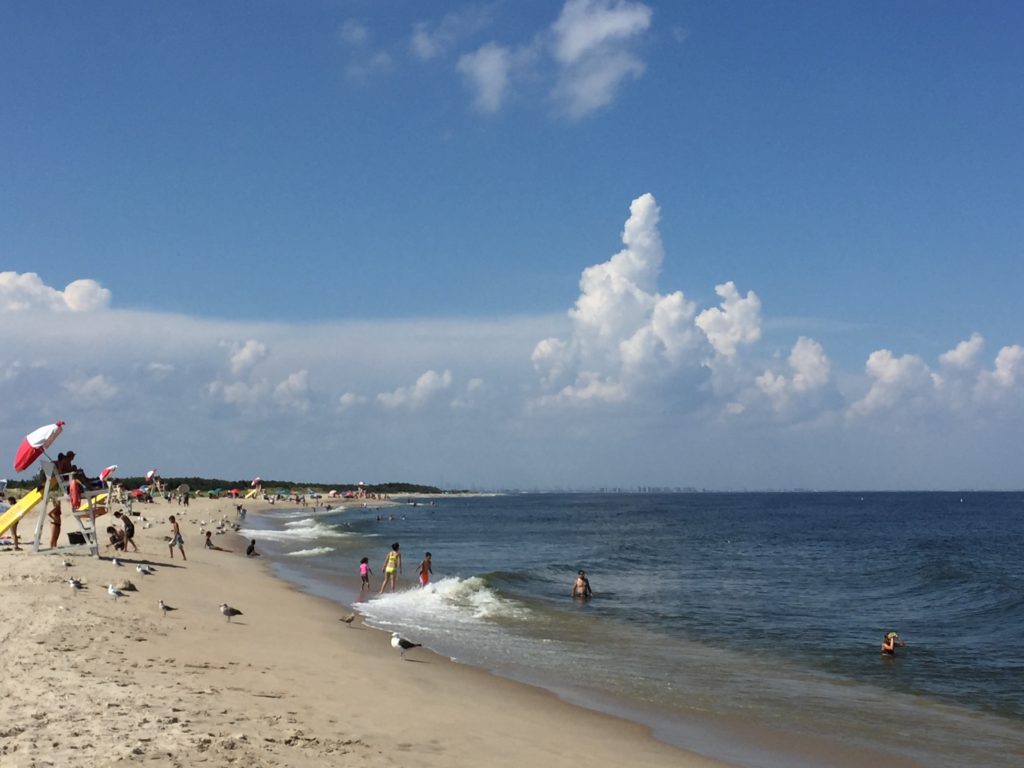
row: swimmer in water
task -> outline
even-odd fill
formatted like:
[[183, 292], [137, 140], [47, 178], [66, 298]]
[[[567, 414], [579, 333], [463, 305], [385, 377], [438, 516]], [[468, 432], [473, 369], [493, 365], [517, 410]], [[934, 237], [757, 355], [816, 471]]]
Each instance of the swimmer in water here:
[[571, 592], [571, 597], [575, 598], [588, 599], [593, 596], [589, 581], [586, 576], [585, 570], [579, 570]]
[[896, 647], [902, 647], [906, 644], [904, 642], [897, 632], [893, 631], [885, 633], [881, 646], [881, 650], [884, 655], [891, 656], [895, 656]]

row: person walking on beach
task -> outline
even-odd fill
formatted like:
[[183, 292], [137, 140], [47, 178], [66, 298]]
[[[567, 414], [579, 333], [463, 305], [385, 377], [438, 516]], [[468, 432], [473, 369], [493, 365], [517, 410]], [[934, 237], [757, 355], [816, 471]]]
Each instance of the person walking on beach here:
[[367, 557], [363, 557], [360, 562], [361, 591], [370, 589], [369, 577], [372, 573], [372, 570], [370, 569]]
[[380, 590], [381, 595], [389, 585], [391, 593], [395, 591], [397, 574], [401, 572], [402, 568], [401, 561], [401, 555], [399, 551], [399, 543], [395, 542], [388, 553], [384, 565], [384, 578]]
[[425, 555], [419, 566], [419, 579], [421, 587], [426, 587], [429, 583], [432, 572], [431, 554], [428, 550]]
[[138, 552], [139, 550], [133, 539], [135, 531], [133, 523], [128, 516], [119, 511], [114, 513], [114, 517], [120, 520], [123, 525], [123, 530], [124, 548], [127, 552], [127, 546], [130, 544], [135, 552]]
[[176, 520], [174, 515], [170, 515], [168, 519], [172, 526], [172, 536], [169, 543], [170, 558], [174, 559], [173, 551], [175, 546], [178, 546], [180, 552], [183, 560], [187, 560], [184, 550], [184, 544], [183, 539], [178, 522]]

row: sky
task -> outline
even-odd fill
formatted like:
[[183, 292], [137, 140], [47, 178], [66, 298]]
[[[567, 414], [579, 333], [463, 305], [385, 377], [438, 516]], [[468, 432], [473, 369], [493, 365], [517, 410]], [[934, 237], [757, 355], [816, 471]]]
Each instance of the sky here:
[[0, 347], [0, 448], [12, 458], [25, 433], [59, 419], [67, 423], [55, 449], [73, 448], [87, 472], [116, 462], [121, 473], [276, 478], [325, 483], [406, 481], [461, 488], [580, 489], [647, 486], [722, 489], [1024, 489], [1024, 141], [1024, 6], [1013, 2], [782, 3], [579, 0], [462, 2], [39, 2], [0, 3]]

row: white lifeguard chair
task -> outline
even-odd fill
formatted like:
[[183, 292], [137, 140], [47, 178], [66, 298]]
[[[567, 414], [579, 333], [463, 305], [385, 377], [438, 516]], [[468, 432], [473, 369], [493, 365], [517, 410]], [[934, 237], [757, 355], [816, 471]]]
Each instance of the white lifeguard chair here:
[[[57, 472], [54, 461], [43, 461], [42, 466], [45, 474], [44, 489], [50, 489], [55, 479], [57, 486], [57, 493], [54, 500], [66, 504], [93, 556], [99, 558], [99, 541], [96, 529], [96, 511], [102, 501], [106, 502], [108, 510], [110, 505], [110, 481], [106, 483], [106, 488], [82, 490], [78, 507], [72, 504], [70, 492], [70, 484], [74, 478], [72, 474], [63, 475]], [[44, 493], [42, 508], [37, 519], [33, 547], [35, 552], [39, 551], [49, 502], [48, 493]]]

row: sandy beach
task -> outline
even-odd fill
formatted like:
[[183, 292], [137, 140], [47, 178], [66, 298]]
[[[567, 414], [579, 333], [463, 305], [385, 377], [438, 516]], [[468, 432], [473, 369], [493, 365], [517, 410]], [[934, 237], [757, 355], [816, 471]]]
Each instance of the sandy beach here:
[[[200, 521], [235, 517], [232, 502], [198, 499], [186, 508], [159, 502], [138, 508], [152, 526], [135, 525], [140, 553], [126, 553], [123, 568], [79, 552], [0, 551], [0, 641], [4, 650], [0, 730], [0, 762], [5, 766], [90, 766], [137, 762], [150, 765], [361, 766], [698, 766], [724, 765], [659, 742], [643, 727], [568, 704], [540, 689], [508, 681], [416, 648], [402, 660], [384, 632], [339, 621], [345, 610], [328, 601], [300, 593], [272, 575], [259, 560], [244, 557], [244, 540], [230, 533], [213, 537], [228, 552], [203, 549]], [[170, 559], [165, 541], [170, 513], [181, 520], [188, 560]], [[106, 585], [128, 579], [138, 589], [117, 600], [108, 595]], [[221, 602], [244, 612], [230, 623], [219, 612]], [[134, 570], [137, 563], [152, 563], [156, 573], [145, 577]], [[67, 584], [69, 574], [87, 586], [76, 593]], [[162, 616], [158, 599], [177, 609]], [[257, 515], [263, 502], [249, 503], [250, 512]], [[66, 574], [62, 554], [72, 562]]]

